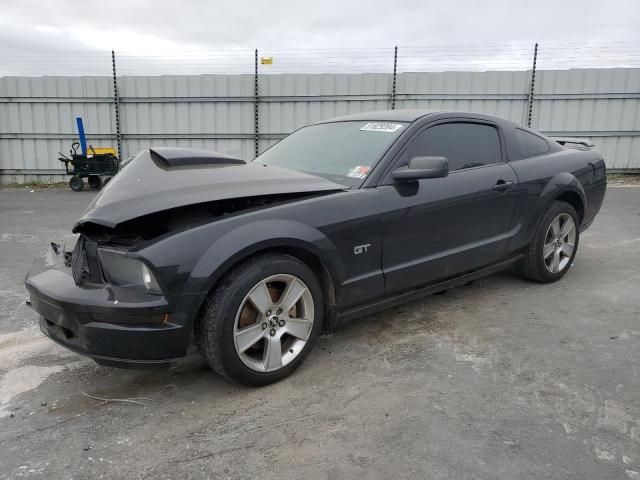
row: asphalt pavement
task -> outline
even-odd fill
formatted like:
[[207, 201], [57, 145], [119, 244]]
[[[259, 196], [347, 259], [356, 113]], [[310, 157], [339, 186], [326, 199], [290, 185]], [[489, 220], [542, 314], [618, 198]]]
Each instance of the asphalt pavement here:
[[558, 284], [542, 285], [524, 281], [511, 272], [500, 273], [466, 286], [357, 320], [323, 336], [303, 365], [291, 378], [258, 390], [231, 385], [211, 372], [195, 351], [170, 369], [145, 371], [104, 368], [51, 342], [38, 331], [36, 314], [25, 305], [24, 276], [34, 258], [52, 241], [74, 243], [71, 226], [95, 193], [7, 188], [0, 191], [0, 479], [26, 478], [67, 479], [107, 478], [374, 479], [640, 479], [640, 188], [610, 188], [603, 207], [593, 226], [583, 234], [573, 269]]

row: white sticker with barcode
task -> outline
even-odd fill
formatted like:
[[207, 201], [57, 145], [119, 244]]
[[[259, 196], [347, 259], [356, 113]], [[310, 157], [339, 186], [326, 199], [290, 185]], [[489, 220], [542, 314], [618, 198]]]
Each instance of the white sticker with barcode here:
[[361, 131], [365, 131], [384, 132], [393, 133], [399, 130], [403, 126], [402, 124], [383, 122], [369, 122], [360, 129]]

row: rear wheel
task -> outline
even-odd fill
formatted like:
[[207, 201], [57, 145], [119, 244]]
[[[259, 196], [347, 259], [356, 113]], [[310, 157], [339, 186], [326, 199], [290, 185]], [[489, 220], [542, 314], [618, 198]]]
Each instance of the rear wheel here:
[[83, 190], [84, 188], [84, 182], [81, 177], [75, 175], [70, 178], [69, 182], [69, 186], [73, 191], [78, 192]]
[[526, 249], [524, 258], [515, 266], [521, 275], [529, 279], [543, 283], [555, 282], [564, 276], [570, 267], [577, 252], [579, 237], [579, 221], [575, 209], [567, 202], [555, 201], [546, 212], [539, 223], [533, 239]]
[[98, 190], [102, 187], [103, 184], [102, 179], [100, 176], [96, 175], [92, 175], [88, 177], [88, 183], [91, 189]]
[[213, 370], [229, 380], [254, 386], [265, 385], [285, 378], [299, 366], [313, 346], [320, 330], [323, 316], [323, 301], [321, 287], [313, 272], [297, 258], [279, 254], [267, 254], [252, 258], [235, 268], [225, 276], [210, 295], [204, 310], [195, 327], [196, 342], [201, 353]]

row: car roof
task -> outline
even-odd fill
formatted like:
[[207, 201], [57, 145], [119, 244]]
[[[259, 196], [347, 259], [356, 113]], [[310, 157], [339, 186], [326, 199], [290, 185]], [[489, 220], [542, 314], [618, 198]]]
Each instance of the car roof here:
[[412, 122], [422, 117], [441, 112], [437, 110], [419, 109], [400, 109], [396, 110], [385, 110], [364, 112], [342, 116], [324, 120], [316, 123], [327, 123], [341, 121], [391, 121]]
[[345, 121], [385, 121], [412, 122], [424, 117], [429, 116], [448, 117], [446, 116], [466, 117], [493, 121], [504, 126], [509, 125], [516, 126], [517, 124], [509, 120], [491, 115], [477, 112], [468, 112], [448, 110], [412, 109], [400, 109], [398, 110], [385, 110], [365, 112], [337, 117], [320, 121], [318, 124]]

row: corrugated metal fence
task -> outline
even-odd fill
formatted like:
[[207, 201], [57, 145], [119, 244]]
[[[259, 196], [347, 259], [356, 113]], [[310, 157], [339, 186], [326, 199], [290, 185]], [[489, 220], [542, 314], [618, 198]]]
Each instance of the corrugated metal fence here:
[[[254, 111], [254, 75], [143, 76], [118, 78], [123, 158], [152, 145], [184, 146], [214, 150], [250, 159], [254, 157], [255, 124]], [[0, 181], [6, 183], [59, 173], [63, 165], [57, 161], [57, 151], [67, 152], [76, 137], [74, 117], [83, 116], [89, 142], [94, 146], [116, 146], [113, 83], [111, 77], [2, 77], [0, 81]], [[551, 135], [589, 137], [604, 154], [611, 170], [640, 171], [640, 69], [576, 69], [536, 72], [532, 127]], [[258, 143], [260, 151], [302, 125], [343, 114], [391, 108], [392, 74], [282, 74], [259, 76], [259, 103]], [[483, 72], [399, 73], [397, 79], [395, 108], [451, 109], [490, 113], [525, 124], [531, 72]]]

